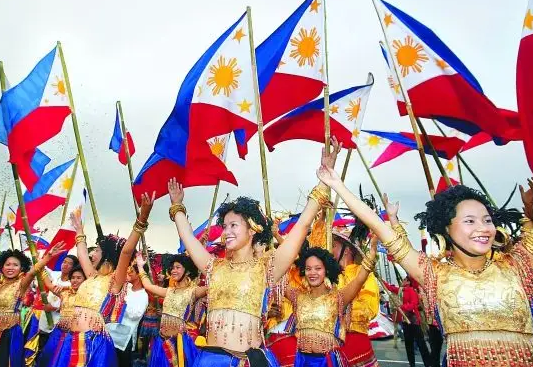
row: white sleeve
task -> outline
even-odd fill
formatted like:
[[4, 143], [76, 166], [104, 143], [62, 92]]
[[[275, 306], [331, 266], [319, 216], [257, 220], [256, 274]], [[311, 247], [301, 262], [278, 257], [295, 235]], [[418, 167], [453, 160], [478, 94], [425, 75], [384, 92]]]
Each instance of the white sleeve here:
[[147, 308], [148, 304], [148, 296], [145, 290], [134, 293], [130, 293], [127, 298], [126, 307], [125, 311], [128, 318], [133, 321], [140, 320], [144, 314]]

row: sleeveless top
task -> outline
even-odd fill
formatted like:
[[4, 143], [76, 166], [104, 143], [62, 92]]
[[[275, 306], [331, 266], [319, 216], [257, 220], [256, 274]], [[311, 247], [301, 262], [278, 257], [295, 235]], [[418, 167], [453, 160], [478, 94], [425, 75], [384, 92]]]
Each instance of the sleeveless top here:
[[19, 312], [22, 296], [20, 292], [21, 283], [23, 278], [22, 274], [18, 278], [10, 280], [0, 275], [0, 333], [4, 330], [6, 330], [20, 323], [20, 317]]
[[191, 309], [195, 291], [197, 287], [197, 285], [191, 282], [191, 284], [184, 288], [169, 287], [163, 302], [160, 329], [160, 333], [165, 337], [174, 336], [187, 331], [186, 324], [191, 315]]

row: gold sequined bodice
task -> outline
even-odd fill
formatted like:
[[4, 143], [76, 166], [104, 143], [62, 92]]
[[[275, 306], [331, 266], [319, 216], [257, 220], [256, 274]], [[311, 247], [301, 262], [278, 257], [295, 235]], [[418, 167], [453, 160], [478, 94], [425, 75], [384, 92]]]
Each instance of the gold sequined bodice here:
[[179, 289], [172, 287], [168, 288], [166, 295], [164, 299], [162, 313], [184, 319], [185, 312], [187, 308], [192, 302], [194, 292], [196, 288], [196, 284], [192, 284], [187, 287]]
[[445, 334], [461, 332], [501, 330], [533, 334], [533, 328], [531, 312], [527, 298], [519, 277], [505, 258], [500, 261], [496, 261], [480, 274], [474, 275], [464, 270], [446, 263], [438, 263], [434, 269], [437, 276], [437, 300]]
[[89, 278], [81, 284], [76, 295], [74, 303], [75, 307], [83, 307], [98, 312], [109, 291], [110, 284], [112, 277], [112, 273], [104, 276], [98, 275]]
[[[344, 322], [338, 322], [340, 314], [339, 293], [336, 289], [318, 297], [314, 297], [308, 292], [299, 292], [296, 297], [296, 317], [297, 321], [296, 325], [298, 342], [298, 349], [305, 352], [327, 352], [339, 345], [339, 341], [344, 341], [345, 335], [345, 327]], [[334, 329], [339, 326], [338, 332]]]
[[264, 294], [267, 287], [267, 263], [268, 257], [266, 256], [247, 263], [239, 264], [232, 264], [228, 259], [215, 259], [212, 271], [210, 275], [208, 293], [208, 312], [216, 310], [225, 309], [233, 310], [249, 314], [258, 318], [261, 317], [262, 306]]
[[72, 321], [75, 311], [75, 305], [76, 291], [70, 288], [69, 288], [62, 291], [60, 295], [61, 300], [60, 313], [60, 318], [56, 326], [64, 330], [69, 330], [71, 326]]
[[21, 297], [20, 292], [20, 288], [22, 280], [22, 276], [20, 278], [12, 280], [8, 280], [4, 278], [0, 281], [0, 312], [6, 312], [10, 313], [17, 312], [19, 311], [15, 309]]

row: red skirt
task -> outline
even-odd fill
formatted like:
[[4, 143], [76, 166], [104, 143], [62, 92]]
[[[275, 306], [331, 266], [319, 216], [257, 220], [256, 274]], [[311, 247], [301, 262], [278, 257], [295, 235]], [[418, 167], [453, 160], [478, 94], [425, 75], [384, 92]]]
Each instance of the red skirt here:
[[368, 335], [355, 332], [347, 332], [344, 345], [340, 349], [345, 355], [351, 367], [374, 367], [379, 365], [376, 358]]
[[288, 367], [294, 365], [295, 357], [297, 349], [297, 340], [295, 336], [291, 334], [280, 334], [282, 333], [275, 334], [271, 334], [266, 341], [267, 346], [275, 356], [279, 363], [280, 367]]

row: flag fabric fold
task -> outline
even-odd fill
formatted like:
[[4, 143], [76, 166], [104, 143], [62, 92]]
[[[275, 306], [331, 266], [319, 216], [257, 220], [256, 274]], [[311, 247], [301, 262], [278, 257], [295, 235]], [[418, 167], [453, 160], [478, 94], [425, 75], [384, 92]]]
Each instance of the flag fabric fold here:
[[130, 132], [126, 130], [126, 139], [123, 138], [118, 108], [117, 108], [116, 112], [116, 116], [113, 134], [110, 141], [109, 148], [111, 150], [118, 154], [119, 162], [125, 165], [127, 164], [126, 145], [125, 143], [127, 138], [128, 151], [130, 158], [135, 154], [135, 147]]
[[[10, 155], [10, 162], [15, 164], [19, 167], [30, 167], [37, 147], [52, 138], [60, 132], [65, 119], [71, 113], [61, 61], [56, 47], [39, 62], [24, 80], [3, 94], [1, 102], [4, 127], [7, 137], [7, 143]], [[31, 175], [26, 178], [25, 186], [31, 191], [39, 178]]]
[[[364, 85], [352, 87], [335, 93], [330, 96], [330, 104], [329, 108], [331, 136], [335, 136], [344, 148], [356, 148], [356, 140], [360, 132], [368, 98], [374, 81], [370, 73], [369, 82]], [[324, 99], [320, 98], [296, 109], [270, 125], [265, 131], [264, 135], [266, 145], [270, 151], [274, 150], [274, 146], [284, 141], [299, 139], [309, 140], [324, 143], [325, 134], [324, 125]]]
[[[72, 186], [72, 177], [75, 159], [73, 159], [63, 164], [56, 167], [44, 174], [34, 187], [32, 192], [27, 191], [23, 197], [25, 204], [29, 224], [31, 228], [41, 219], [61, 205], [64, 205], [68, 194]], [[23, 229], [23, 225], [20, 208], [17, 209], [16, 220], [14, 224], [15, 231], [19, 231]]]
[[[447, 125], [470, 135], [483, 131], [503, 143], [512, 140], [521, 140], [518, 113], [497, 108], [484, 94], [480, 85], [473, 75], [460, 60], [439, 38], [432, 30], [402, 11], [388, 3], [381, 0], [381, 16], [393, 55], [384, 54], [390, 66], [394, 57], [399, 68], [399, 73], [411, 101], [415, 117], [435, 118]], [[393, 72], [389, 77], [389, 82], [397, 98], [400, 115], [407, 115], [405, 102], [401, 95], [398, 81]]]
[[522, 34], [517, 58], [516, 79], [517, 101], [524, 147], [529, 167], [533, 172], [533, 69], [532, 71], [533, 60], [533, 2], [529, 0], [523, 23]]

